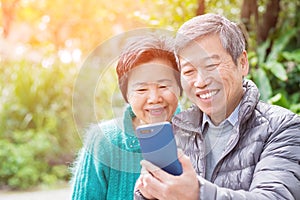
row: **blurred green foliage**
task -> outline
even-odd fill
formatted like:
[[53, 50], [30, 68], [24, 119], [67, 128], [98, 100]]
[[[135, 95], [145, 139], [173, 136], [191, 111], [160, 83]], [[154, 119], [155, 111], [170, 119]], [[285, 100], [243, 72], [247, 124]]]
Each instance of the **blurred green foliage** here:
[[[282, 4], [282, 9], [280, 13], [280, 19], [276, 26], [266, 41], [261, 44], [256, 45], [250, 50], [248, 55], [251, 68], [250, 75], [249, 77], [258, 85], [261, 93], [261, 99], [270, 103], [273, 104], [285, 107], [298, 114], [300, 114], [300, 38], [300, 12], [299, 14], [300, 3], [296, 1], [289, 1]], [[254, 45], [254, 41], [250, 42]]]
[[[84, 92], [91, 85], [89, 76], [94, 76], [93, 68], [81, 77], [83, 82], [80, 88], [83, 101], [78, 101], [78, 107], [72, 107], [72, 99], [74, 83], [78, 78], [79, 69], [76, 62], [65, 64], [59, 56], [62, 51], [67, 51], [73, 54], [79, 51], [84, 56], [101, 41], [105, 40], [110, 36], [126, 30], [143, 26], [148, 26], [167, 29], [176, 31], [183, 22], [195, 16], [198, 0], [145, 0], [139, 1], [125, 0], [119, 0], [113, 4], [111, 2], [95, 0], [89, 1], [75, 0], [59, 1], [41, 1], [37, 0], [25, 1], [20, 0], [14, 9], [15, 16], [0, 15], [1, 22], [5, 19], [14, 20], [9, 22], [24, 31], [24, 37], [19, 41], [13, 41], [18, 44], [23, 43], [26, 52], [21, 56], [14, 55], [7, 60], [0, 54], [0, 186], [16, 189], [25, 189], [41, 184], [54, 184], [61, 180], [67, 181], [70, 177], [69, 166], [73, 161], [77, 151], [82, 145], [78, 127], [84, 129], [88, 122], [104, 120], [120, 115], [123, 104], [117, 85], [115, 72], [113, 68], [103, 68], [98, 82], [92, 97], [93, 101], [89, 101]], [[299, 0], [281, 0], [281, 8], [278, 23], [272, 30], [267, 40], [261, 44], [256, 44], [255, 30], [249, 32], [249, 44], [248, 55], [251, 68], [249, 78], [255, 81], [261, 92], [262, 100], [285, 107], [300, 114], [300, 25]], [[213, 12], [222, 14], [234, 21], [239, 22], [242, 0], [206, 1], [206, 12]], [[259, 11], [263, 14], [267, 0], [258, 1]], [[39, 54], [39, 59], [30, 59], [31, 49], [35, 49], [35, 54]], [[10, 26], [9, 30], [14, 36], [20, 31]], [[86, 105], [95, 107], [92, 113], [86, 110]], [[43, 63], [49, 56], [52, 60], [50, 65]], [[183, 95], [182, 102], [189, 104], [188, 100]], [[77, 112], [79, 118], [74, 121], [73, 116]], [[11, 1], [1, 1], [3, 5]], [[66, 16], [66, 7], [70, 13]], [[104, 50], [108, 53], [113, 49]]]
[[42, 182], [48, 184], [54, 183], [58, 180], [67, 180], [69, 176], [68, 168], [66, 161], [72, 162], [75, 146], [79, 147], [78, 139], [72, 119], [72, 106], [71, 102], [73, 82], [76, 74], [74, 66], [57, 63], [50, 67], [46, 68], [40, 64], [23, 60], [21, 61], [9, 61], [1, 63], [0, 83], [1, 87], [0, 112], [0, 158], [1, 162], [0, 173], [0, 186], [8, 186], [11, 188], [18, 188], [25, 189], [36, 185]]

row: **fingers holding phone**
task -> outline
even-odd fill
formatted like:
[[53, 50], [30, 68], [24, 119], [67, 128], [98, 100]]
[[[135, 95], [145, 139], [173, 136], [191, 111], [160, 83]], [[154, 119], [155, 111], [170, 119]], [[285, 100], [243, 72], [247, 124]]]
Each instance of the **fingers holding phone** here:
[[140, 186], [140, 192], [148, 197], [159, 199], [198, 199], [199, 195], [200, 189], [196, 173], [193, 168], [189, 158], [185, 155], [179, 150], [178, 154], [179, 160], [182, 166], [183, 173], [178, 176], [170, 174], [149, 162], [144, 160], [141, 163], [143, 169], [143, 173], [142, 173], [140, 178], [142, 183]]
[[172, 125], [168, 122], [159, 122], [161, 123], [149, 124], [136, 127], [136, 134], [139, 140], [143, 158], [148, 161], [167, 172], [174, 175], [180, 175], [182, 172], [182, 168], [180, 163], [178, 160], [177, 147], [172, 128]]

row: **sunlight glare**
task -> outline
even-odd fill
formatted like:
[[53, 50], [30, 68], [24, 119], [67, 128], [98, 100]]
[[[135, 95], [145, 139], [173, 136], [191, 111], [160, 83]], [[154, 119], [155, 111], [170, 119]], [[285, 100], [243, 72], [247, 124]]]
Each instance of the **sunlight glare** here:
[[73, 50], [72, 54], [72, 58], [74, 62], [80, 62], [81, 61], [81, 57], [82, 53], [80, 49], [77, 49]]
[[20, 56], [24, 54], [26, 50], [25, 46], [21, 45], [19, 46], [17, 46], [15, 50], [16, 55]]
[[50, 68], [54, 63], [54, 59], [52, 58], [45, 58], [47, 59], [43, 59], [42, 62], [42, 67], [45, 68]]
[[58, 55], [61, 61], [62, 62], [66, 64], [71, 63], [72, 61], [72, 56], [70, 52], [66, 50], [59, 50]]

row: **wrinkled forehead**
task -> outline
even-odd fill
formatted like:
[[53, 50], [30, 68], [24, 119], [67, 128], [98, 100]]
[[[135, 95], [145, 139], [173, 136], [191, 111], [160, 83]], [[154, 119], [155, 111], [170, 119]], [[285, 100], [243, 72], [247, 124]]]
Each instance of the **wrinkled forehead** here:
[[202, 44], [201, 43], [196, 41], [197, 40], [193, 40], [188, 43], [182, 48], [177, 52], [177, 55], [181, 57], [186, 57], [190, 55], [196, 54], [200, 55], [204, 55], [208, 53], [206, 51]]
[[177, 57], [179, 60], [179, 64], [180, 66], [185, 63], [202, 62], [214, 59], [214, 60], [219, 59], [219, 56], [218, 55], [208, 51], [201, 43], [196, 40], [192, 40], [183, 47], [185, 48], [180, 49], [177, 53]]
[[183, 62], [202, 62], [213, 61], [211, 62], [220, 61], [226, 59], [230, 56], [224, 48], [217, 34], [213, 34], [211, 35], [207, 35], [203, 37], [200, 37], [194, 40], [188, 40], [190, 41], [184, 45], [181, 49], [177, 49], [177, 59], [179, 59], [180, 68]]
[[176, 79], [174, 75], [179, 74], [179, 72], [173, 68], [170, 64], [162, 62], [149, 62], [147, 63], [141, 64], [129, 71], [128, 76], [129, 74], [129, 79], [137, 81], [138, 80], [148, 82], [155, 82], [159, 80], [162, 80], [169, 79], [173, 81]]

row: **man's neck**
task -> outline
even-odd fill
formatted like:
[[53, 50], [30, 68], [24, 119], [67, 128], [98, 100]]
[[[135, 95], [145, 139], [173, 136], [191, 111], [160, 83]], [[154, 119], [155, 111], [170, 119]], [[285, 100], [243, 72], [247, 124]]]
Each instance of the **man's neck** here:
[[207, 115], [204, 112], [203, 115], [203, 123], [208, 120], [216, 126], [218, 126], [223, 123], [223, 122], [227, 120], [234, 126], [238, 119], [238, 113], [240, 105], [240, 101], [235, 108], [235, 109], [230, 112], [230, 113], [225, 116], [227, 117], [224, 117], [224, 115], [217, 117], [218, 116], [213, 116], [213, 119], [212, 117]]

